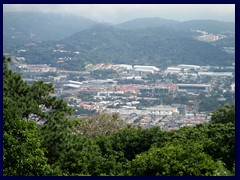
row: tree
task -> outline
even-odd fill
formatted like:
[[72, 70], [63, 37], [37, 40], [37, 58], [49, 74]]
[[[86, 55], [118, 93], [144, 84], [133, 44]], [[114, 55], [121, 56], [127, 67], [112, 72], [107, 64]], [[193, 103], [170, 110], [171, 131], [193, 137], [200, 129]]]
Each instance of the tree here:
[[203, 139], [204, 145], [204, 152], [208, 154], [215, 160], [221, 160], [229, 171], [234, 171], [235, 165], [235, 125], [231, 123], [223, 123], [225, 124], [219, 123], [212, 123], [204, 126], [200, 126], [198, 129], [207, 137]]
[[100, 114], [98, 114], [84, 118], [82, 121], [83, 122], [82, 124], [78, 126], [79, 133], [80, 133], [86, 136], [92, 136], [105, 135], [109, 135], [114, 132], [125, 127], [126, 125], [120, 118], [118, 114], [115, 113], [112, 115], [104, 113]]
[[6, 176], [31, 176], [36, 175], [34, 176], [45, 175], [52, 175], [53, 171], [47, 163], [47, 158], [45, 157], [43, 149], [42, 150], [39, 135], [39, 130], [37, 126], [36, 122], [32, 121], [29, 122], [21, 118], [18, 108], [16, 108], [15, 103], [9, 98], [4, 97], [4, 124], [3, 133], [4, 131], [3, 140], [3, 159], [4, 163], [3, 174]]
[[68, 151], [75, 145], [74, 141], [76, 140], [73, 134], [71, 127], [71, 120], [67, 119], [61, 119], [63, 120], [55, 121], [49, 121], [44, 124], [40, 127], [40, 137], [43, 148], [47, 149], [46, 156], [47, 158], [48, 156], [48, 164], [53, 165], [57, 162], [61, 155]]
[[63, 170], [65, 174], [70, 175], [101, 175], [101, 167], [104, 166], [103, 161], [104, 163], [104, 159], [102, 156], [99, 148], [93, 139], [81, 138], [76, 139], [78, 140], [76, 148], [73, 148], [61, 154], [61, 156], [58, 161], [59, 167]]
[[113, 144], [112, 146], [114, 150], [123, 152], [126, 159], [130, 160], [134, 159], [136, 155], [148, 150], [150, 148], [152, 143], [153, 143], [157, 136], [161, 136], [161, 132], [159, 128], [158, 127], [154, 128], [148, 129], [137, 128], [137, 129], [130, 126], [126, 128], [119, 130], [113, 134], [110, 138], [112, 139]]
[[[137, 155], [135, 159], [129, 163], [129, 175], [148, 176], [199, 176], [222, 175], [232, 175], [223, 165], [221, 161], [215, 161], [208, 155], [202, 151], [203, 147], [197, 143], [193, 144], [180, 144], [176, 146], [172, 145], [168, 145], [161, 148], [152, 147], [150, 150], [141, 154]], [[218, 170], [221, 169], [221, 171]]]
[[3, 93], [4, 97], [8, 97], [14, 100], [16, 107], [18, 107], [20, 111], [22, 118], [45, 122], [49, 120], [58, 120], [67, 116], [73, 114], [73, 109], [68, 107], [66, 102], [60, 99], [60, 100], [55, 97], [51, 96], [50, 97], [50, 93], [54, 93], [54, 89], [52, 84], [48, 84], [41, 81], [34, 82], [32, 85], [30, 85], [23, 81], [20, 75], [15, 73], [9, 69], [8, 64], [11, 59], [4, 56], [3, 59], [4, 67], [3, 65], [4, 84]]
[[171, 131], [162, 133], [162, 136], [158, 136], [154, 142], [154, 146], [161, 148], [167, 145], [172, 145], [177, 146], [180, 144], [192, 144], [197, 143], [203, 147], [203, 152], [207, 154], [212, 157], [214, 161], [221, 160], [224, 164], [227, 169], [232, 172], [235, 166], [235, 128], [234, 124], [230, 123], [220, 124], [222, 123], [208, 123], [206, 124], [202, 124], [195, 127], [184, 127], [177, 131]]
[[[53, 86], [42, 81], [35, 82], [31, 86], [22, 80], [21, 76], [15, 73], [8, 68], [8, 63], [10, 59], [4, 58], [4, 97], [3, 101], [4, 121], [4, 126], [3, 130], [4, 136], [3, 147], [4, 175], [175, 175], [186, 175], [233, 175], [235, 166], [235, 105], [227, 105], [218, 109], [213, 112], [211, 123], [204, 124], [193, 127], [184, 127], [176, 131], [161, 131], [159, 127], [149, 128], [151, 129], [134, 128], [125, 124], [120, 118], [118, 114], [100, 114], [82, 119], [70, 118], [71, 110], [64, 101], [49, 95], [53, 90]], [[43, 124], [37, 126], [37, 122], [43, 120]]]
[[118, 76], [117, 72], [115, 70], [109, 69], [105, 69], [103, 70], [96, 70], [91, 72], [90, 74], [92, 78], [97, 79], [105, 79], [112, 78], [110, 79], [114, 78], [117, 78]]
[[[23, 81], [20, 75], [15, 73], [7, 67], [11, 58], [3, 57], [4, 93], [3, 91], [4, 99], [4, 171], [4, 175], [42, 175], [59, 174], [47, 164], [48, 160], [45, 155], [46, 151], [42, 147], [39, 128], [36, 122], [40, 119], [44, 120], [45, 122], [52, 122], [59, 121], [66, 118], [67, 114], [70, 114], [72, 110], [68, 108], [65, 102], [49, 95], [50, 92], [53, 92], [53, 86], [50, 84], [46, 84], [41, 81], [35, 82], [32, 86]], [[37, 116], [37, 120], [32, 118], [33, 115]], [[48, 109], [43, 109], [44, 107]]]
[[211, 118], [211, 122], [214, 123], [230, 123], [228, 122], [235, 124], [235, 106], [234, 104], [230, 105], [231, 104], [227, 104], [223, 107], [220, 107], [216, 109], [218, 110], [214, 110]]

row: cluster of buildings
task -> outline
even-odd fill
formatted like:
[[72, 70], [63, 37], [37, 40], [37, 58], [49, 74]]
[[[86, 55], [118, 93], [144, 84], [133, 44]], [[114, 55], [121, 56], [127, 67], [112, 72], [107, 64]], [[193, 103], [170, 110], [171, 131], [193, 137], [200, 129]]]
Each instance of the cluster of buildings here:
[[104, 70], [108, 69], [117, 70], [122, 70], [127, 72], [128, 73], [138, 75], [149, 74], [149, 73], [153, 74], [157, 72], [159, 72], [159, 68], [158, 68], [154, 66], [147, 66], [137, 65], [119, 64], [114, 65], [112, 64], [104, 64], [103, 63], [95, 65], [91, 64], [87, 64], [85, 67], [85, 68], [87, 71]]
[[202, 35], [197, 36], [196, 39], [201, 41], [210, 42], [216, 41], [221, 39], [226, 38], [226, 36], [221, 34], [217, 34], [209, 33], [205, 31], [197, 30], [192, 30], [193, 32], [197, 32], [201, 34]]
[[[55, 95], [63, 98], [73, 107], [77, 109], [85, 109], [86, 111], [100, 113], [104, 112], [111, 113], [118, 113], [125, 122], [138, 126], [146, 127], [159, 126], [164, 130], [173, 129], [177, 129], [183, 126], [192, 126], [201, 123], [209, 122], [210, 118], [209, 112], [198, 112], [198, 102], [196, 98], [201, 92], [209, 96], [214, 89], [216, 83], [213, 82], [209, 83], [197, 81], [190, 82], [190, 78], [186, 78], [187, 81], [181, 82], [173, 82], [170, 75], [175, 74], [181, 80], [185, 76], [190, 77], [197, 77], [201, 79], [205, 77], [215, 77], [213, 78], [225, 77], [230, 78], [234, 76], [233, 72], [217, 72], [211, 71], [212, 67], [181, 64], [176, 66], [172, 66], [162, 70], [154, 66], [146, 66], [122, 64], [102, 64], [95, 65], [89, 64], [85, 66], [86, 71], [66, 71], [55, 68], [45, 64], [37, 64], [33, 65], [25, 64], [18, 64], [18, 68], [27, 75], [32, 72], [36, 74], [32, 77], [38, 81], [39, 78], [53, 83], [55, 87]], [[111, 69], [119, 74], [118, 78], [108, 79], [94, 79], [91, 75], [91, 71], [106, 69]], [[162, 97], [175, 97], [180, 96], [194, 96], [194, 98], [186, 103], [179, 103], [172, 102], [166, 105], [162, 101]], [[152, 74], [156, 75], [160, 78], [154, 84], [149, 82], [146, 78], [148, 74]], [[140, 81], [136, 84], [128, 83], [119, 83], [119, 80], [130, 79], [131, 77]], [[233, 94], [235, 91], [235, 83], [233, 81], [229, 89]], [[85, 114], [76, 111], [76, 116], [84, 116]], [[43, 75], [48, 72], [54, 72], [56, 75]]]
[[17, 67], [19, 68], [24, 72], [57, 72], [57, 68], [55, 67], [51, 67], [50, 65], [44, 64], [22, 64]]
[[185, 75], [198, 76], [214, 76], [218, 77], [223, 76], [233, 76], [233, 72], [211, 72], [210, 69], [212, 67], [208, 66], [203, 66], [189, 65], [185, 65], [181, 64], [176, 66], [171, 66], [167, 68], [164, 72], [164, 74], [175, 74], [181, 76]]

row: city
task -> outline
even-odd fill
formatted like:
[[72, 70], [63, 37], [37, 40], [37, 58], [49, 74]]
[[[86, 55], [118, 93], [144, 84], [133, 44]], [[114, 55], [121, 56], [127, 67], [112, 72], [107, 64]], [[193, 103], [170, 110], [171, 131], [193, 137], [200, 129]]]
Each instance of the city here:
[[237, 4], [153, 4], [148, 4], [3, 4], [3, 176], [147, 176], [233, 176], [238, 175], [235, 143], [237, 135], [235, 113], [235, 59], [235, 11]]
[[212, 66], [201, 66], [182, 64], [175, 66], [171, 66], [164, 69], [160, 69], [154, 66], [147, 66], [123, 64], [106, 64], [102, 63], [94, 65], [92, 64], [87, 64], [84, 71], [68, 71], [59, 69], [46, 64], [24, 64], [23, 58], [16, 57], [12, 59], [19, 71], [27, 82], [31, 83], [37, 80], [41, 80], [54, 84], [55, 90], [54, 96], [62, 98], [67, 101], [69, 106], [76, 109], [75, 115], [78, 117], [83, 117], [97, 113], [107, 113], [111, 114], [116, 113], [127, 123], [145, 128], [157, 126], [164, 130], [175, 130], [185, 126], [192, 126], [203, 123], [209, 122], [211, 118], [211, 108], [205, 107], [207, 99], [211, 99], [212, 106], [229, 103], [234, 103], [235, 95], [235, 66], [224, 67]]

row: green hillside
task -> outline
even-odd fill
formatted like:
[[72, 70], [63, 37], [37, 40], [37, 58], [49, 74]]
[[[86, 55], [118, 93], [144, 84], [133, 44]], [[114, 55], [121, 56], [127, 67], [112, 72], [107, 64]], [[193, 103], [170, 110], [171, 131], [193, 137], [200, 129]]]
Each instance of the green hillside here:
[[[108, 25], [101, 25], [101, 24], [74, 34], [60, 41], [38, 43], [37, 46], [29, 48], [26, 53], [22, 53], [26, 58], [28, 63], [36, 63], [40, 62], [45, 63], [47, 62], [56, 65], [56, 59], [62, 57], [70, 57], [72, 58], [71, 62], [81, 66], [86, 62], [90, 62], [94, 64], [103, 62], [108, 63], [117, 63], [137, 64], [154, 65], [160, 67], [165, 67], [182, 63], [187, 64], [210, 65], [231, 65], [234, 60], [234, 56], [225, 52], [222, 48], [211, 43], [203, 42], [193, 39], [194, 33], [187, 31], [182, 31], [166, 27], [162, 27], [131, 30], [121, 30]], [[56, 44], [60, 44], [65, 47], [61, 49], [67, 51], [66, 53], [57, 53], [53, 51], [57, 49]], [[79, 54], [72, 53], [77, 51]], [[22, 49], [27, 47], [18, 47]]]

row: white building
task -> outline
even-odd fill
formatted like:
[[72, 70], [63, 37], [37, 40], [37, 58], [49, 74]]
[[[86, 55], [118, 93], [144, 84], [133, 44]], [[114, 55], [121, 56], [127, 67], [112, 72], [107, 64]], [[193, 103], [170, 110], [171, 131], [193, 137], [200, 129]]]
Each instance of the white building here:
[[159, 71], [159, 68], [158, 68], [154, 66], [145, 66], [135, 65], [133, 68], [134, 74], [138, 76], [143, 76], [149, 74], [153, 74], [158, 71]]
[[201, 76], [219, 76], [217, 77], [222, 76], [233, 76], [233, 73], [231, 72], [198, 72], [198, 75]]
[[82, 85], [84, 83], [81, 82], [69, 80], [69, 83], [78, 85]]
[[200, 69], [201, 67], [202, 66], [194, 65], [181, 64], [177, 66], [181, 68], [192, 69]]
[[155, 71], [153, 72], [158, 71], [159, 71], [159, 68], [158, 68], [154, 66], [146, 66], [136, 65], [132, 68], [134, 68], [134, 70], [141, 70], [145, 71], [143, 70], [148, 71]]
[[68, 83], [70, 84], [64, 84], [64, 87], [75, 88], [80, 88], [80, 85], [74, 84]]
[[235, 83], [231, 84], [231, 91], [234, 92], [235, 92]]
[[182, 72], [182, 68], [175, 66], [171, 66], [173, 67], [169, 67], [163, 72], [166, 74], [170, 73], [171, 74], [176, 74], [174, 73], [178, 74]]
[[133, 70], [133, 69], [132, 65], [124, 64], [115, 64], [117, 65], [113, 65], [113, 67], [120, 67], [127, 70]]

